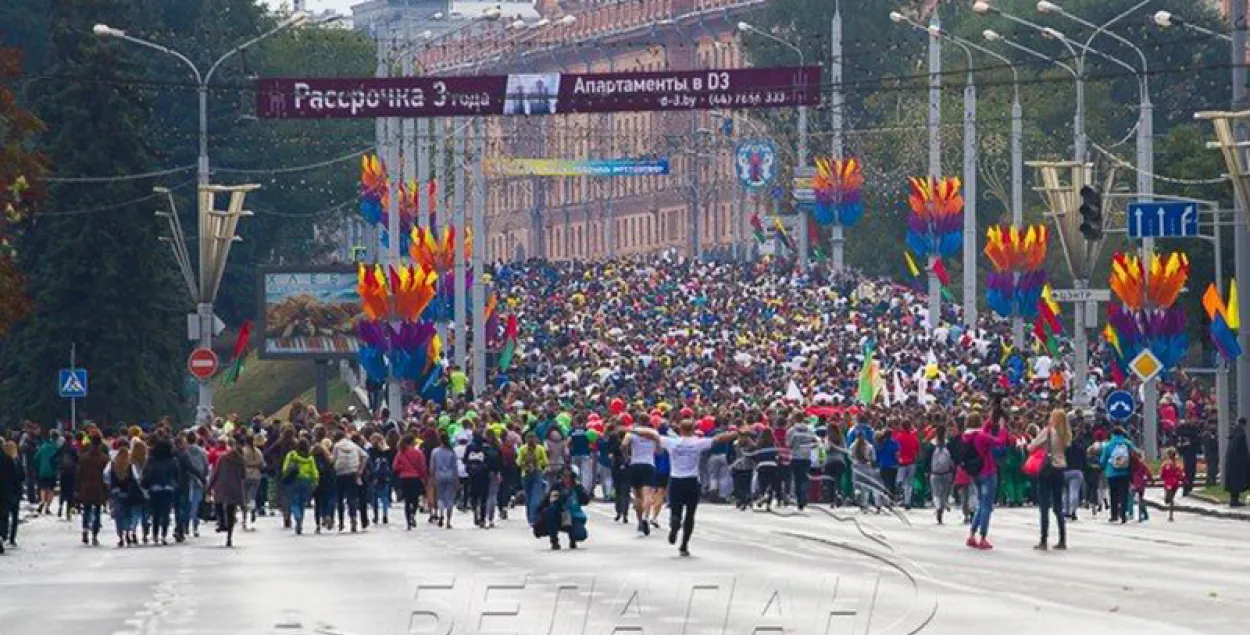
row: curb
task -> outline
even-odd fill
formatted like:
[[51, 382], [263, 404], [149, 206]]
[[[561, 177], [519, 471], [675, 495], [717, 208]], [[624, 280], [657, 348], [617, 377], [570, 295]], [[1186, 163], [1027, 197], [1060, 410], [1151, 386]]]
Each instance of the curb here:
[[[1199, 506], [1180, 504], [1173, 504], [1174, 511], [1178, 511], [1184, 513], [1191, 513], [1204, 516], [1225, 519], [1236, 520], [1244, 522], [1250, 522], [1250, 513], [1240, 513], [1222, 509], [1214, 509]], [[1150, 508], [1166, 511], [1167, 507], [1161, 503], [1147, 498], [1145, 502]]]

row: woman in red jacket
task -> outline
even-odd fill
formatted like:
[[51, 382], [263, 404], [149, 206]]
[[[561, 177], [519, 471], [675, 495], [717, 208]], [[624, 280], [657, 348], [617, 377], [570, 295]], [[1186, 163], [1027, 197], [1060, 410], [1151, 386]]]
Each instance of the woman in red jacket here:
[[400, 440], [400, 445], [393, 462], [393, 472], [399, 483], [401, 496], [404, 502], [404, 511], [408, 530], [412, 530], [415, 525], [415, 515], [419, 508], [419, 499], [425, 488], [424, 484], [427, 474], [427, 464], [423, 452], [415, 446], [415, 438], [411, 435], [407, 435]]
[[902, 497], [904, 509], [910, 509], [912, 503], [914, 487], [915, 465], [920, 452], [920, 443], [919, 438], [910, 420], [903, 420], [900, 430], [894, 432], [894, 438], [899, 446], [898, 456], [899, 464], [897, 479]]

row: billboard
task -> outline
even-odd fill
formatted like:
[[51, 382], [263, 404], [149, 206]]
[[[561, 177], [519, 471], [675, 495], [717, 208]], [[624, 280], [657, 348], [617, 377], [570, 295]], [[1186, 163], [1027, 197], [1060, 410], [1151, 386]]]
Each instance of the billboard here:
[[820, 66], [713, 70], [665, 71], [634, 73], [533, 73], [489, 76], [365, 78], [268, 78], [256, 80], [256, 110], [260, 118], [283, 119], [486, 116], [768, 108], [787, 108], [820, 103]]
[[363, 313], [357, 287], [357, 272], [354, 267], [263, 268], [260, 272], [258, 305], [262, 308], [259, 326], [262, 337], [259, 356], [264, 359], [300, 358], [319, 359], [354, 357], [361, 346], [356, 334], [355, 322]]
[[652, 159], [630, 159], [584, 160], [562, 159], [516, 158], [501, 158], [487, 161], [486, 170], [493, 176], [589, 177], [637, 176], [667, 175], [671, 169], [668, 158]]

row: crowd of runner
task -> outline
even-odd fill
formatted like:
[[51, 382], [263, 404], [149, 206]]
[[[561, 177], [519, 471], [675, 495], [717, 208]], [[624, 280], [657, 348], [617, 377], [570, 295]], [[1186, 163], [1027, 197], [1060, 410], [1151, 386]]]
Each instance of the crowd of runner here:
[[[333, 415], [296, 403], [286, 420], [230, 415], [176, 432], [167, 420], [144, 426], [91, 425], [70, 435], [28, 422], [0, 452], [0, 542], [15, 545], [22, 498], [45, 514], [81, 514], [82, 543], [97, 545], [107, 511], [118, 547], [194, 539], [207, 521], [232, 545], [236, 524], [246, 527], [263, 514], [279, 514], [293, 534], [360, 531], [376, 523], [449, 528], [467, 523], [489, 530], [519, 504], [535, 534], [558, 548], [564, 533], [571, 548], [588, 537], [584, 507], [595, 498], [612, 504], [616, 519], [646, 536], [659, 527], [666, 504], [668, 540], [687, 555], [699, 502], [731, 502], [741, 510], [824, 504], [873, 510], [928, 507], [940, 523], [951, 509], [969, 528], [968, 546], [985, 549], [993, 506], [1037, 504], [1042, 515], [1040, 548], [1048, 548], [1049, 514], [1055, 515], [1059, 549], [1066, 547], [1066, 526], [1083, 508], [1117, 522], [1149, 518], [1140, 498], [1151, 481], [1164, 484], [1169, 502], [1195, 485], [1199, 456], [1206, 456], [1208, 482], [1215, 482], [1214, 404], [1208, 393], [1177, 373], [1162, 385], [1160, 415], [1168, 445], [1163, 463], [1154, 470], [1135, 447], [1136, 425], [1111, 426], [1099, 401], [1113, 386], [1095, 370], [1089, 386], [1072, 386], [1071, 374], [1048, 350], [1030, 345], [1013, 350], [1007, 324], [989, 316], [974, 328], [963, 328], [952, 309], [930, 330], [924, 295], [906, 286], [853, 274], [798, 273], [770, 266], [666, 261], [508, 265], [495, 271], [497, 289], [522, 326], [519, 356], [482, 394], [471, 394], [454, 366], [434, 399], [412, 398], [403, 417], [355, 411]], [[1230, 444], [1226, 482], [1237, 499], [1250, 469], [1243, 442]], [[877, 362], [865, 402], [865, 356]], [[1088, 408], [1066, 409], [1072, 390]]]

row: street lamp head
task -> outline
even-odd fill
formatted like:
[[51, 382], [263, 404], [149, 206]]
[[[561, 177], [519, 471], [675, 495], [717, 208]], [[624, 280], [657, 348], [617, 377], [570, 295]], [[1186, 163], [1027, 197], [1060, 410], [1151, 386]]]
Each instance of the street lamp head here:
[[890, 20], [895, 23], [902, 23], [906, 19], [904, 15], [897, 11], [890, 11], [889, 16]]
[[994, 9], [992, 5], [984, 0], [978, 0], [971, 6], [974, 12], [983, 14], [990, 12]]
[[500, 5], [496, 5], [487, 9], [482, 13], [482, 17], [487, 20], [494, 20], [500, 18], [502, 14], [502, 11]]
[[524, 20], [518, 18], [514, 21], [508, 25], [508, 28], [515, 30], [520, 30], [526, 28], [527, 24]]
[[741, 32], [749, 32], [755, 29], [751, 24], [744, 21], [737, 22], [737, 30]]
[[98, 37], [117, 37], [125, 34], [120, 30], [112, 28], [104, 24], [100, 23], [101, 24], [95, 24], [92, 29], [94, 35]]
[[445, 18], [445, 14], [440, 11], [432, 14], [429, 17], [430, 20], [437, 21], [443, 20]]
[[987, 29], [982, 32], [982, 37], [986, 40], [992, 42], [1000, 41], [1003, 37], [995, 31]]
[[1153, 15], [1153, 21], [1160, 27], [1165, 28], [1170, 27], [1179, 22], [1179, 20], [1169, 12], [1161, 10], [1157, 12]]
[[1059, 5], [1045, 0], [1040, 0], [1036, 6], [1039, 13], [1060, 13], [1064, 10]]
[[1041, 30], [1043, 37], [1054, 40], [1063, 41], [1067, 39], [1063, 33], [1051, 27], [1046, 27]]

